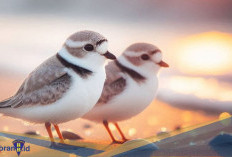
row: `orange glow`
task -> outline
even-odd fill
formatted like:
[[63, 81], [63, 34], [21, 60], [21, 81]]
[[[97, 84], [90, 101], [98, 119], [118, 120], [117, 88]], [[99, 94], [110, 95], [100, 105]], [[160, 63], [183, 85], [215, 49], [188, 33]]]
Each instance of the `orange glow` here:
[[181, 115], [184, 122], [185, 123], [187, 123], [191, 121], [193, 117], [191, 112], [189, 111], [184, 111]]
[[208, 33], [204, 33], [192, 36], [189, 37], [182, 40], [176, 45], [177, 51], [176, 57], [177, 61], [177, 67], [182, 71], [187, 73], [196, 74], [205, 74], [218, 75], [230, 72], [231, 71], [232, 63], [232, 35], [223, 33], [215, 32], [210, 32]]
[[158, 124], [159, 122], [156, 117], [152, 115], [153, 116], [148, 117], [147, 121], [148, 125], [153, 126]]
[[9, 127], [8, 126], [4, 126], [3, 129], [3, 131], [9, 131]]

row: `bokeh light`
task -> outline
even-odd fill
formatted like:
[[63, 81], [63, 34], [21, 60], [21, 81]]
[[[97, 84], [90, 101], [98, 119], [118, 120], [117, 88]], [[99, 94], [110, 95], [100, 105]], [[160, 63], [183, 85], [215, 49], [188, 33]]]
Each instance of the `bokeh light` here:
[[179, 70], [183, 72], [191, 74], [212, 75], [219, 75], [231, 72], [232, 62], [231, 63], [232, 53], [232, 35], [230, 34], [223, 33], [217, 32], [206, 32], [208, 33], [204, 33], [190, 36], [186, 38], [181, 39], [176, 45], [175, 58], [177, 59], [176, 63]]
[[186, 94], [192, 94], [200, 98], [211, 99], [223, 101], [232, 101], [232, 87], [230, 84], [226, 83], [218, 83], [220, 82], [215, 79], [211, 79], [213, 78], [208, 79], [200, 77], [194, 77], [176, 76], [172, 76], [165, 86], [166, 87], [170, 88], [170, 89], [179, 93]]
[[135, 135], [137, 131], [135, 128], [130, 128], [128, 132], [128, 134], [130, 137]]

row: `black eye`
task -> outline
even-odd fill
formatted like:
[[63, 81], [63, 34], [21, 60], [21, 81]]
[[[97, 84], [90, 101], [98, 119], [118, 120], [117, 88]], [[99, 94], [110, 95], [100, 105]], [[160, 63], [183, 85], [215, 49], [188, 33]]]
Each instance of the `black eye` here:
[[89, 44], [88, 44], [84, 46], [84, 49], [87, 51], [92, 51], [94, 49], [93, 45]]
[[147, 60], [151, 58], [146, 54], [142, 54], [144, 55], [141, 55], [141, 57], [143, 60]]

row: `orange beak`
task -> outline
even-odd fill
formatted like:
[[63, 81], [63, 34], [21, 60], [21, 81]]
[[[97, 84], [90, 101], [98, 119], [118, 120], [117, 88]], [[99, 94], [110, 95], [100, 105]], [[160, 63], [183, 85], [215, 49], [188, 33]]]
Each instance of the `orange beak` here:
[[167, 62], [161, 61], [157, 64], [161, 66], [161, 67], [165, 67], [166, 68], [170, 66], [166, 63]]

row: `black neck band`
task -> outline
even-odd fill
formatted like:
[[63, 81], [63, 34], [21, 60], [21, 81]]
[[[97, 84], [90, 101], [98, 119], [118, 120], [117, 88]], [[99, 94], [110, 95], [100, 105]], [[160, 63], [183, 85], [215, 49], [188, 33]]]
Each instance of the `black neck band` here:
[[57, 58], [61, 63], [63, 65], [68, 68], [70, 68], [76, 72], [76, 73], [82, 77], [87, 77], [93, 73], [93, 72], [89, 70], [73, 64], [71, 63], [70, 63], [63, 58], [57, 53], [56, 58], [57, 56]]
[[132, 77], [135, 81], [144, 81], [146, 78], [145, 77], [141, 75], [137, 72], [131, 69], [126, 67], [120, 63], [116, 60], [115, 62], [117, 66], [121, 69], [121, 71], [126, 73]]

